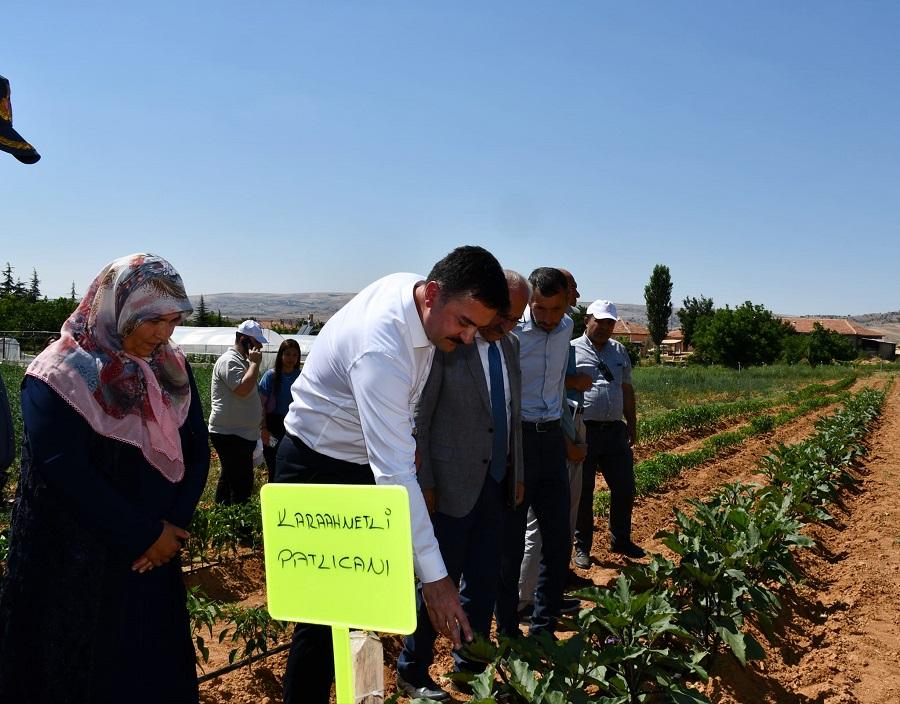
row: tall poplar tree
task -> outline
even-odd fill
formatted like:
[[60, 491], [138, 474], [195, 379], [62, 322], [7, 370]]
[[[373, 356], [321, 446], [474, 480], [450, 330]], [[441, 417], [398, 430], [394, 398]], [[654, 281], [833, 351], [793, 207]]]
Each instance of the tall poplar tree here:
[[659, 264], [654, 267], [649, 282], [645, 288], [645, 299], [650, 335], [655, 344], [655, 360], [659, 364], [661, 351], [660, 346], [668, 330], [668, 322], [672, 312], [671, 294], [672, 290], [672, 283], [668, 266]]

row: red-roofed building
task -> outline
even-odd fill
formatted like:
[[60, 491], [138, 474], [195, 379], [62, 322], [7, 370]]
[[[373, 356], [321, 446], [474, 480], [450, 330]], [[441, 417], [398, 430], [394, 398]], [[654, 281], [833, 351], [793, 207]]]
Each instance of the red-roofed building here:
[[642, 350], [646, 350], [649, 345], [650, 337], [649, 328], [634, 322], [621, 319], [616, 321], [613, 331], [613, 338], [623, 337], [640, 346]]
[[664, 354], [677, 355], [683, 354], [688, 350], [685, 350], [683, 332], [680, 328], [676, 328], [667, 332], [665, 339], [661, 342], [661, 349]]
[[816, 322], [827, 330], [840, 334], [852, 342], [856, 350], [891, 360], [895, 357], [895, 347], [893, 343], [884, 342], [882, 332], [867, 328], [852, 320], [845, 318], [826, 318], [779, 316], [781, 320], [792, 326], [797, 333], [804, 334], [809, 334], [813, 332]]

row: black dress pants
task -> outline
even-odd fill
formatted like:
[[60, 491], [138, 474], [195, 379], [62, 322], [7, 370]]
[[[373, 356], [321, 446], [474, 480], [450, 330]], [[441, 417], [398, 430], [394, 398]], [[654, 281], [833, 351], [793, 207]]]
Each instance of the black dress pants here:
[[249, 501], [253, 490], [253, 455], [256, 445], [256, 441], [251, 441], [237, 435], [210, 433], [209, 438], [219, 457], [221, 469], [216, 489], [215, 500], [217, 504], [226, 505], [240, 504]]
[[513, 637], [521, 634], [518, 623], [519, 585], [521, 567], [525, 546], [526, 517], [530, 506], [535, 510], [543, 541], [535, 603], [529, 634], [535, 634], [541, 631], [553, 632], [561, 606], [571, 550], [570, 531], [570, 493], [563, 435], [558, 425], [548, 431], [536, 432], [533, 423], [523, 423], [523, 445], [525, 496], [523, 504], [505, 516], [503, 541], [496, 609], [497, 629], [502, 636]]
[[594, 527], [593, 501], [596, 473], [599, 469], [610, 489], [609, 527], [612, 545], [627, 546], [631, 539], [631, 519], [635, 496], [635, 480], [633, 466], [633, 452], [628, 441], [628, 427], [622, 421], [598, 423], [586, 420], [587, 455], [582, 466], [582, 490], [576, 522], [575, 542], [576, 548], [590, 554]]
[[[328, 704], [332, 684], [335, 677], [331, 628], [323, 625], [298, 623], [295, 628], [283, 683], [285, 704]], [[313, 450], [299, 439], [286, 432], [277, 449], [275, 481], [279, 483], [343, 484], [366, 485], [376, 484], [369, 464], [361, 465], [329, 457]]]
[[[284, 422], [285, 416], [273, 413], [269, 413], [265, 415], [266, 427], [271, 436], [280, 442], [285, 433]], [[264, 444], [263, 453], [268, 473], [268, 481], [273, 483], [275, 474], [277, 449], [277, 443], [273, 446]]]

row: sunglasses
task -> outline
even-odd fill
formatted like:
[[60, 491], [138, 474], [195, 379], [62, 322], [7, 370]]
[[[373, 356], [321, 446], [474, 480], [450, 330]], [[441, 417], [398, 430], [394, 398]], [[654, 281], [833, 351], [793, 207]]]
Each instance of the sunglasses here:
[[615, 378], [612, 372], [603, 360], [598, 360], [597, 367], [606, 382], [610, 383], [614, 381]]

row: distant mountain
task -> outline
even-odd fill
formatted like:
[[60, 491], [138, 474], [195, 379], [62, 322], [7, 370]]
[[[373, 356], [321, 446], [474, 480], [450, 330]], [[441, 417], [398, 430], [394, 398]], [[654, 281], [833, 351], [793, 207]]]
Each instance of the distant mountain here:
[[[226, 293], [204, 294], [204, 303], [211, 313], [221, 312], [223, 316], [235, 319], [253, 318], [261, 320], [303, 320], [311, 313], [318, 320], [327, 320], [356, 294], [349, 292], [308, 292], [304, 293]], [[886, 340], [900, 342], [900, 311], [883, 313], [874, 313], [851, 316], [853, 320], [884, 334]], [[646, 306], [641, 304], [616, 303], [621, 319], [647, 325]], [[680, 328], [680, 323], [677, 316], [678, 305], [673, 304], [673, 313], [669, 321], [669, 329]], [[200, 295], [190, 297], [195, 310], [199, 304]], [[812, 317], [845, 317], [831, 315], [811, 316]], [[591, 301], [580, 301], [580, 305], [588, 305]]]
[[900, 310], [886, 313], [876, 313], [853, 316], [852, 319], [883, 334], [884, 340], [900, 344]]
[[[324, 292], [282, 294], [278, 293], [225, 293], [203, 294], [205, 306], [212, 313], [220, 313], [226, 317], [236, 319], [253, 318], [259, 320], [305, 320], [310, 313], [318, 320], [326, 320], [351, 299], [356, 293]], [[189, 297], [196, 311], [199, 304], [200, 295]]]
[[884, 313], [874, 313], [852, 316], [852, 319], [857, 321], [867, 326], [877, 326], [885, 324], [900, 324], [900, 311], [895, 311]]
[[[617, 311], [620, 318], [630, 322], [634, 322], [646, 326], [648, 322], [648, 319], [645, 305], [641, 304], [616, 303]], [[678, 306], [673, 303], [673, 312], [669, 319], [668, 329], [672, 330], [680, 327], [681, 325], [677, 315]], [[579, 301], [579, 305], [588, 305], [591, 301]]]
[[809, 315], [801, 317], [826, 317], [847, 318], [875, 331], [882, 334], [885, 341], [900, 343], [900, 311], [892, 311], [894, 312], [861, 314], [851, 316], [833, 315]]
[[[311, 312], [317, 320], [326, 320], [351, 299], [356, 293], [310, 292], [285, 294], [273, 293], [225, 293], [203, 294], [204, 302], [208, 310], [213, 313], [220, 312], [223, 316], [231, 318], [252, 318], [260, 320], [296, 320], [305, 319]], [[619, 316], [626, 320], [646, 325], [647, 321], [645, 305], [623, 303], [617, 305]], [[673, 329], [680, 326], [677, 316], [673, 312], [669, 327]], [[199, 304], [200, 295], [189, 296], [195, 310]], [[591, 301], [580, 301], [581, 305], [587, 306]]]

